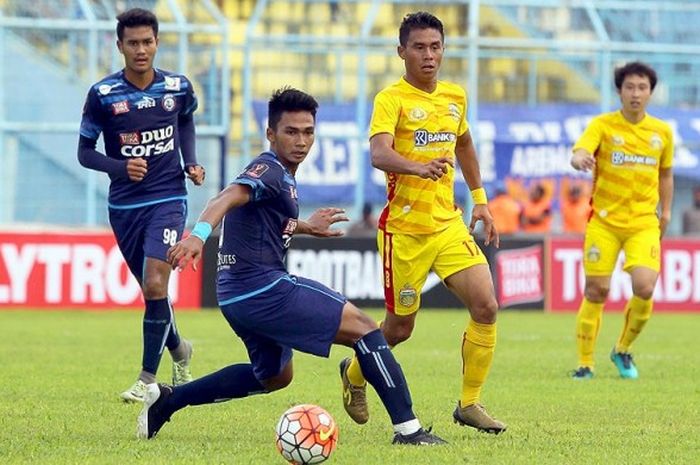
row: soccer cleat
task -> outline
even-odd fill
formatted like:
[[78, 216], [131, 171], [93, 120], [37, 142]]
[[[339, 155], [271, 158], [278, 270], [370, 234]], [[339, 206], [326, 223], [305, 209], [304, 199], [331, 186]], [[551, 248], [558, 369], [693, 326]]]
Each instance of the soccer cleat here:
[[478, 404], [472, 404], [462, 408], [458, 402], [457, 406], [453, 413], [453, 418], [454, 422], [462, 426], [470, 426], [480, 431], [496, 435], [506, 430], [507, 426], [503, 423], [493, 418], [487, 413], [482, 405]]
[[191, 344], [187, 341], [182, 341], [187, 344], [189, 348], [189, 354], [184, 360], [177, 362], [173, 360], [172, 369], [172, 385], [175, 386], [181, 385], [189, 382], [193, 380], [193, 377], [191, 373], [190, 364], [193, 353], [193, 348]]
[[582, 366], [571, 372], [571, 378], [578, 380], [592, 379], [594, 375], [590, 367]]
[[627, 379], [637, 379], [639, 375], [636, 366], [630, 353], [622, 352], [616, 352], [614, 347], [610, 356], [611, 360], [615, 365], [618, 370], [621, 377]]
[[120, 394], [120, 398], [127, 403], [140, 402], [144, 402], [144, 396], [146, 392], [147, 388], [147, 384], [139, 379], [128, 389]]
[[151, 383], [147, 385], [147, 389], [144, 398], [144, 405], [137, 419], [137, 438], [142, 439], [149, 439], [154, 438], [165, 422], [170, 421], [170, 414], [164, 412], [164, 407], [168, 399], [172, 393], [172, 387], [162, 384]]
[[396, 433], [391, 444], [423, 445], [432, 445], [447, 444], [447, 442], [431, 432], [432, 428], [428, 428], [427, 430], [421, 428], [414, 433], [407, 435]]
[[347, 376], [347, 368], [351, 362], [351, 358], [345, 358], [340, 363], [340, 372], [343, 388], [343, 404], [346, 411], [351, 418], [358, 424], [364, 424], [368, 421], [369, 417], [368, 407], [366, 395], [366, 386], [356, 386], [351, 383]]

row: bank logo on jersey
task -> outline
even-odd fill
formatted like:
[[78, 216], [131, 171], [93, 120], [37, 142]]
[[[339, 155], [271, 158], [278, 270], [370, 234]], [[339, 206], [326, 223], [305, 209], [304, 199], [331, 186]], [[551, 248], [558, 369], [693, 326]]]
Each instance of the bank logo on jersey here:
[[414, 145], [417, 147], [422, 147], [432, 143], [455, 142], [456, 140], [456, 135], [451, 132], [430, 132], [422, 129], [414, 131]]
[[448, 111], [455, 121], [459, 122], [461, 121], [461, 117], [462, 115], [458, 105], [454, 104], [455, 103], [451, 103], [449, 104], [448, 105]]
[[175, 147], [174, 142], [174, 126], [170, 125], [165, 127], [152, 130], [148, 130], [139, 132], [123, 133], [119, 133], [120, 141], [122, 146], [120, 150], [121, 155], [127, 157], [146, 157], [164, 154], [173, 151]]
[[114, 115], [116, 115], [129, 112], [130, 111], [129, 106], [128, 100], [121, 100], [123, 101], [116, 102], [112, 104], [112, 110]]
[[611, 163], [616, 166], [629, 165], [644, 165], [653, 166], [657, 164], [657, 159], [653, 157], [649, 156], [633, 154], [627, 154], [621, 151], [613, 151], [611, 154]]
[[175, 109], [176, 103], [174, 96], [170, 94], [166, 94], [163, 98], [162, 103], [162, 107], [167, 111], [171, 111]]
[[142, 109], [152, 108], [156, 106], [156, 101], [152, 98], [144, 95], [141, 100], [136, 103], [137, 109], [141, 110]]
[[408, 117], [409, 121], [416, 122], [426, 120], [428, 115], [426, 111], [423, 109], [419, 107], [415, 107], [409, 111]]
[[164, 82], [165, 82], [164, 88], [165, 90], [174, 91], [179, 91], [181, 88], [181, 82], [180, 77], [177, 77], [165, 76]]

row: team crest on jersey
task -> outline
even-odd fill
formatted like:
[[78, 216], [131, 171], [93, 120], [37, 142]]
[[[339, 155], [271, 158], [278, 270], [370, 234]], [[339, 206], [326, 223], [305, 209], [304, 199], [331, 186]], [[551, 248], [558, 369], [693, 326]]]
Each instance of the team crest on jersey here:
[[586, 252], [586, 257], [588, 262], [592, 263], [596, 263], [600, 260], [601, 256], [601, 253], [599, 248], [594, 244], [592, 244], [588, 249]]
[[415, 289], [409, 285], [411, 284], [405, 284], [399, 292], [399, 302], [402, 306], [409, 307], [413, 305], [416, 301], [417, 297], [417, 293]]
[[269, 166], [265, 164], [257, 164], [245, 172], [245, 174], [251, 177], [256, 178], [260, 178], [269, 168]]
[[141, 110], [142, 109], [152, 108], [156, 106], [156, 101], [152, 98], [145, 95], [144, 95], [141, 100], [136, 103], [136, 105], [137, 109]]
[[658, 150], [662, 148], [662, 140], [660, 136], [656, 133], [653, 133], [650, 139], [650, 144], [653, 149]]
[[448, 110], [451, 116], [458, 122], [461, 120], [462, 115], [458, 105], [454, 104], [455, 103], [452, 103], [448, 104]]
[[415, 122], [420, 121], [427, 119], [427, 112], [423, 109], [419, 107], [415, 107], [409, 111], [408, 117], [409, 121]]
[[121, 145], [138, 145], [140, 142], [139, 133], [137, 132], [132, 132], [130, 133], [121, 133], [119, 134], [120, 140]]
[[180, 77], [177, 77], [165, 76], [164, 83], [165, 81], [164, 89], [166, 90], [175, 91], [179, 91], [181, 88], [181, 82]]
[[176, 103], [174, 96], [170, 94], [167, 94], [163, 97], [162, 102], [162, 107], [167, 111], [171, 111], [175, 109]]
[[620, 146], [624, 145], [624, 139], [622, 136], [618, 135], [613, 135], [612, 138], [613, 145]]
[[112, 110], [114, 115], [125, 113], [130, 111], [128, 100], [121, 100], [123, 101], [116, 102], [112, 104]]

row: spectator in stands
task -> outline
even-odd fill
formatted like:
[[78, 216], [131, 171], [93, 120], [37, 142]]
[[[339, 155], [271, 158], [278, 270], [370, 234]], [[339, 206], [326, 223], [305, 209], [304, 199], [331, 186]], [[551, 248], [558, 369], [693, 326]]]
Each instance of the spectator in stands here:
[[377, 230], [377, 219], [373, 216], [371, 203], [365, 201], [362, 211], [362, 218], [349, 226], [347, 233], [348, 236], [361, 237], [372, 237], [376, 236]]
[[568, 233], [578, 233], [583, 234], [589, 219], [591, 210], [589, 197], [585, 195], [580, 184], [575, 183], [570, 185], [566, 189], [566, 195], [562, 196], [561, 203], [561, 211], [563, 228], [563, 232]]
[[524, 204], [522, 219], [522, 228], [524, 232], [531, 233], [545, 233], [550, 232], [552, 216], [551, 205], [551, 201], [546, 195], [546, 191], [544, 187], [540, 182], [537, 182], [530, 188], [528, 200]]
[[683, 214], [683, 221], [682, 230], [683, 234], [692, 235], [700, 235], [700, 185], [696, 185], [693, 189], [693, 206], [685, 210]]
[[523, 212], [523, 206], [508, 193], [504, 183], [497, 181], [494, 191], [494, 195], [488, 204], [498, 231], [501, 234], [513, 234], [520, 231], [521, 216]]

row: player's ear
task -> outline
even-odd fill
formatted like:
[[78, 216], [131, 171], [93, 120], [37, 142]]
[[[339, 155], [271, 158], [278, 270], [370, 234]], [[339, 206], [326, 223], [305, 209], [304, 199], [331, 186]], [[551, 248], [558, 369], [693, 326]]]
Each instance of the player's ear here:
[[268, 127], [267, 126], [266, 133], [266, 137], [267, 139], [271, 144], [275, 142], [274, 131], [272, 128]]
[[401, 57], [399, 58], [405, 59], [405, 55], [404, 57], [405, 51], [405, 47], [404, 47], [400, 45], [397, 48], [397, 54]]
[[121, 54], [123, 54], [123, 44], [121, 40], [117, 40], [116, 43], [118, 49]]
[[157, 48], [159, 44], [159, 38], [157, 35], [155, 38], [155, 44]]

